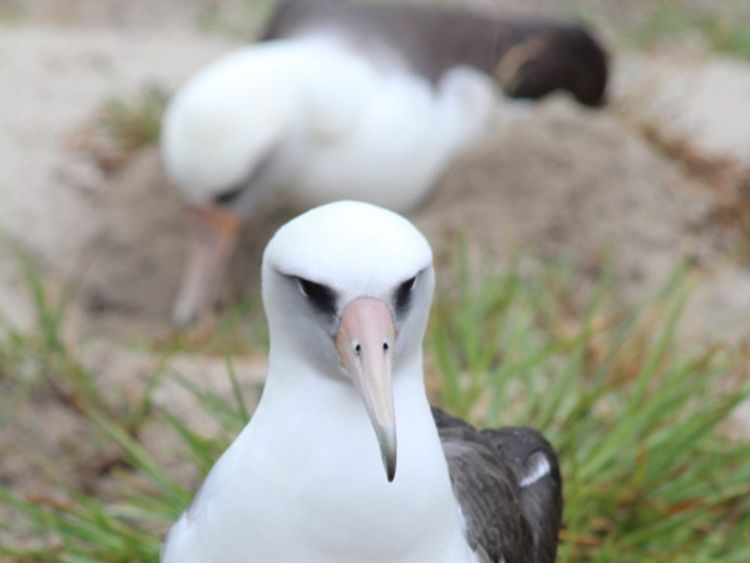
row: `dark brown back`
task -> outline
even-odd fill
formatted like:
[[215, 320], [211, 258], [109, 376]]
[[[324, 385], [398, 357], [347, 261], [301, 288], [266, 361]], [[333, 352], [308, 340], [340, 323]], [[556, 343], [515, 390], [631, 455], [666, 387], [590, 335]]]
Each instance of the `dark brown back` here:
[[334, 32], [365, 52], [371, 45], [385, 46], [398, 53], [414, 70], [436, 82], [447, 69], [459, 65], [471, 66], [494, 77], [509, 97], [538, 98], [558, 89], [567, 90], [586, 106], [603, 104], [607, 78], [607, 54], [591, 34], [583, 26], [568, 22], [537, 18], [502, 17], [459, 9], [397, 4], [352, 4], [342, 0], [283, 0], [270, 21], [261, 39], [283, 38], [321, 30]]
[[[433, 413], [448, 464], [453, 489], [467, 523], [467, 540], [478, 555], [482, 563], [497, 563], [502, 561], [518, 563], [551, 563], [555, 561], [562, 515], [562, 484], [557, 457], [552, 447], [538, 431], [529, 428], [513, 427], [479, 431], [459, 419], [433, 407]], [[535, 464], [543, 459], [549, 471], [527, 483], [526, 479], [535, 473]]]

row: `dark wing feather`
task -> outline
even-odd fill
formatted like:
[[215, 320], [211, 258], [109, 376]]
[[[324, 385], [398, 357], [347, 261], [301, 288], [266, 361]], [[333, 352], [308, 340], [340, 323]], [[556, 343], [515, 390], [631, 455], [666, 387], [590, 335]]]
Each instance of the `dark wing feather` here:
[[467, 534], [470, 545], [479, 553], [483, 563], [512, 562], [554, 562], [561, 519], [562, 501], [561, 483], [556, 455], [547, 441], [537, 431], [526, 428], [512, 428], [478, 431], [464, 422], [437, 409], [432, 409], [447, 460], [454, 492], [467, 522]]
[[319, 29], [333, 30], [364, 51], [376, 44], [381, 50], [384, 45], [399, 53], [411, 67], [436, 82], [448, 68], [460, 65], [472, 66], [496, 78], [507, 95], [514, 97], [538, 98], [556, 90], [567, 90], [586, 106], [603, 104], [608, 72], [607, 53], [584, 26], [566, 22], [538, 18], [500, 17], [456, 8], [397, 4], [354, 4], [340, 0], [284, 0], [279, 6], [261, 39], [287, 37]]
[[[499, 429], [485, 429], [480, 432], [513, 472], [516, 482], [522, 484], [520, 491], [521, 506], [534, 538], [535, 562], [554, 562], [562, 516], [562, 483], [557, 456], [549, 442], [535, 429], [520, 427], [508, 427]], [[541, 472], [546, 467], [547, 473]]]

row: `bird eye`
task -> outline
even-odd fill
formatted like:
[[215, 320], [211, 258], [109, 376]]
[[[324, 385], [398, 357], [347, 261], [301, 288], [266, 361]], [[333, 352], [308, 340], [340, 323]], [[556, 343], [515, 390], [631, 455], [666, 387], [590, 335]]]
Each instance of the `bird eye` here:
[[297, 278], [298, 284], [300, 291], [311, 303], [318, 311], [327, 314], [335, 315], [336, 297], [335, 292], [330, 288], [324, 285], [301, 278]]
[[245, 186], [239, 186], [227, 190], [215, 195], [213, 198], [214, 203], [219, 206], [229, 206], [239, 199], [239, 197], [244, 191]]
[[413, 292], [412, 291], [416, 282], [416, 276], [415, 276], [401, 283], [396, 289], [394, 293], [394, 300], [395, 308], [398, 313], [402, 313], [406, 311], [410, 305]]

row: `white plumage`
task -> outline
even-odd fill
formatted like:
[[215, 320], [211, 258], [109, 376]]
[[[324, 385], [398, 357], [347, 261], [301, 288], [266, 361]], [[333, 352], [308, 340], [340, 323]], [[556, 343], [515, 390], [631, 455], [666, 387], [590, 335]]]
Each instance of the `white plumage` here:
[[424, 383], [422, 347], [435, 282], [431, 250], [426, 240], [409, 222], [392, 212], [365, 203], [339, 202], [315, 208], [280, 228], [265, 250], [262, 269], [262, 290], [270, 337], [268, 376], [261, 400], [250, 422], [216, 464], [191, 505], [169, 532], [163, 552], [163, 563], [300, 563], [446, 563], [555, 562], [562, 509], [561, 479], [555, 451], [539, 432], [528, 428], [477, 429], [428, 405]]
[[[424, 389], [421, 346], [434, 285], [430, 246], [411, 224], [391, 212], [362, 203], [342, 202], [314, 209], [281, 228], [266, 248], [263, 266], [263, 295], [271, 338], [268, 379], [259, 405], [248, 425], [214, 467], [191, 506], [169, 532], [163, 555], [163, 563], [233, 563], [263, 561], [278, 563], [458, 563], [478, 561], [465, 539], [465, 523], [453, 494], [446, 461]], [[378, 445], [360, 393], [342, 366], [331, 337], [338, 331], [342, 309], [363, 298], [378, 300], [389, 309], [397, 333], [388, 352], [398, 439], [398, 464], [395, 479], [390, 484], [383, 473]], [[298, 286], [299, 278], [312, 280], [336, 293], [335, 320], [320, 314]], [[394, 307], [394, 290], [414, 276], [410, 309], [399, 314]]]
[[176, 96], [165, 117], [161, 147], [168, 175], [192, 203], [200, 204], [247, 179], [266, 157], [272, 171], [261, 186], [249, 186], [250, 190], [285, 187], [299, 203], [314, 204], [353, 196], [401, 211], [416, 205], [456, 153], [476, 138], [486, 124], [495, 100], [494, 86], [487, 76], [466, 67], [458, 67], [446, 73], [436, 88], [424, 77], [407, 70], [396, 56], [364, 56], [336, 37], [313, 35], [248, 46], [231, 54], [197, 74]]

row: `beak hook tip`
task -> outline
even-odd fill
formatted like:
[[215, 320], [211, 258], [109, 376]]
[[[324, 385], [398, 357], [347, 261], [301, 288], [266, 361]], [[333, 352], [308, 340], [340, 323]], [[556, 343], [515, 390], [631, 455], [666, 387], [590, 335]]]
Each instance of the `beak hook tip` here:
[[389, 483], [393, 482], [395, 478], [395, 462], [394, 464], [390, 464], [388, 465], [386, 470], [387, 474], [387, 479]]
[[388, 482], [393, 482], [395, 478], [397, 463], [395, 440], [393, 440], [393, 443], [383, 448], [382, 455], [382, 459]]

